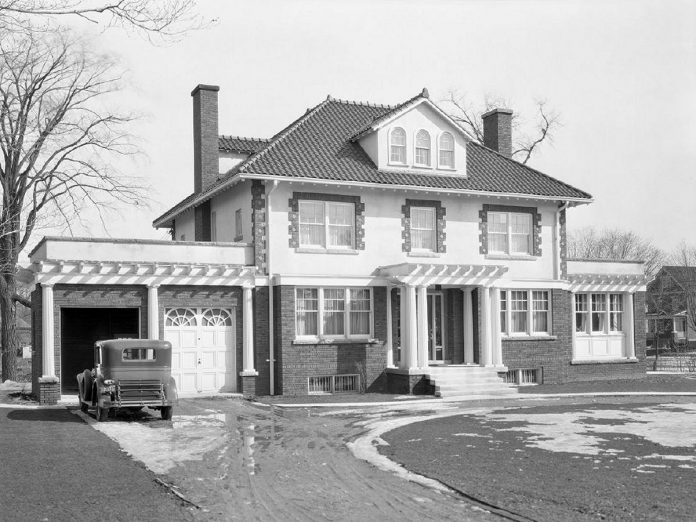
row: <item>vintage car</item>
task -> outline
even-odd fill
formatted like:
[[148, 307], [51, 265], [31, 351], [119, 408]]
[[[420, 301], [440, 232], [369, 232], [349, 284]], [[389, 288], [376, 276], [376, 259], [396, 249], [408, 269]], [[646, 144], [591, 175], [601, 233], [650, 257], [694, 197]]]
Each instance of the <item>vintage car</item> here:
[[171, 374], [171, 361], [172, 353], [171, 344], [165, 341], [134, 339], [116, 339], [96, 342], [94, 350], [95, 366], [93, 370], [88, 369], [77, 375], [79, 404], [82, 411], [86, 413], [90, 407], [96, 408], [96, 420], [103, 421], [120, 407], [136, 411], [144, 407], [160, 410], [162, 419], [168, 420], [172, 419], [172, 407], [177, 398], [176, 384]]

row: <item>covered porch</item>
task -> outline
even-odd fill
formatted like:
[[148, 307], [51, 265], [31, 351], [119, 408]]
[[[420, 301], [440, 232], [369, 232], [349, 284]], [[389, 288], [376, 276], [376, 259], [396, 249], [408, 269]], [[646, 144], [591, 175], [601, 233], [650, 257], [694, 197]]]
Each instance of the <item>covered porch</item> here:
[[444, 375], [444, 367], [450, 367], [449, 374], [458, 373], [458, 379], [462, 380], [467, 369], [472, 370], [465, 374], [473, 376], [477, 368], [488, 368], [487, 374], [497, 378], [497, 373], [506, 371], [502, 361], [502, 347], [499, 322], [500, 314], [499, 292], [494, 284], [507, 272], [507, 267], [496, 265], [465, 265], [414, 263], [404, 263], [378, 268], [378, 275], [391, 281], [386, 302], [387, 371], [389, 383], [398, 383], [397, 388], [404, 392], [406, 381], [410, 393], [429, 393], [434, 390], [425, 389], [433, 382], [422, 384], [423, 380], [434, 380], [434, 375]]

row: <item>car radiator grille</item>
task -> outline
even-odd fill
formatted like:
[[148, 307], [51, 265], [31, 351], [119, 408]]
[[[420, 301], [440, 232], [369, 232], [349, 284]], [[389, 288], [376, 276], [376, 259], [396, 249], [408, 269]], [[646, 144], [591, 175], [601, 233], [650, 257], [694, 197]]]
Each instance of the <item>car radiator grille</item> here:
[[158, 380], [120, 380], [117, 387], [118, 395], [118, 402], [122, 405], [141, 405], [157, 403], [161, 403], [165, 400], [162, 383]]

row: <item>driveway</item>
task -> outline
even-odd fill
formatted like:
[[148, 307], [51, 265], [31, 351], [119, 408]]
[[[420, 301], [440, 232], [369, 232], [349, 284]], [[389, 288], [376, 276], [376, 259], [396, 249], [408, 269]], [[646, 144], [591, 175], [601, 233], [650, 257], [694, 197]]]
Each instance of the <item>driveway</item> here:
[[117, 521], [149, 520], [154, 521], [192, 520], [192, 513], [169, 491], [155, 482], [155, 475], [141, 464], [133, 461], [122, 452], [117, 444], [85, 425], [83, 421], [66, 409], [39, 409], [0, 404], [0, 519], [16, 521], [37, 521], [94, 520]]

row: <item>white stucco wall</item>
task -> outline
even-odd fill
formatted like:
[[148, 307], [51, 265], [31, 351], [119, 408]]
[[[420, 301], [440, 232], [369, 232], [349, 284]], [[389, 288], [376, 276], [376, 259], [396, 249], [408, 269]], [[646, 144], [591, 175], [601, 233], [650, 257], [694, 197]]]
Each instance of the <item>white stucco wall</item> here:
[[251, 182], [240, 182], [233, 186], [228, 190], [211, 199], [211, 213], [215, 211], [217, 235], [216, 241], [230, 242], [235, 240], [235, 213], [237, 209], [242, 209], [242, 227], [243, 237], [241, 241], [248, 242], [252, 240], [251, 219]]
[[[451, 123], [425, 104], [420, 104], [401, 115], [397, 118], [375, 132], [361, 139], [360, 144], [380, 170], [400, 170], [407, 169], [436, 174], [453, 175], [453, 174], [466, 175], [466, 142], [463, 136]], [[401, 127], [405, 130], [407, 138], [407, 165], [394, 165], [389, 163], [389, 132], [396, 127]], [[439, 136], [446, 131], [450, 132], [455, 138], [455, 170], [438, 168], [438, 156]], [[431, 135], [431, 158], [432, 168], [415, 166], [415, 135], [421, 129], [426, 129]]]
[[175, 221], [175, 233], [176, 235], [175, 240], [180, 241], [184, 240], [189, 241], [195, 241], [195, 214], [192, 209], [184, 212], [176, 216]]
[[227, 152], [222, 152], [222, 150], [219, 154], [219, 172], [224, 174], [248, 158], [249, 156], [248, 154], [244, 154]]
[[[408, 194], [402, 191], [393, 191], [339, 187], [321, 187], [299, 184], [287, 185], [282, 183], [272, 195], [272, 211], [270, 216], [271, 236], [270, 246], [274, 273], [289, 275], [337, 275], [370, 276], [380, 266], [404, 263], [503, 265], [510, 267], [504, 279], [517, 280], [552, 280], [554, 275], [553, 231], [556, 207], [551, 203], [543, 204], [518, 200], [498, 200], [461, 196], [442, 197], [435, 194]], [[288, 245], [288, 201], [292, 196], [293, 191], [298, 191], [360, 196], [365, 206], [365, 249], [354, 254], [314, 253], [299, 252]], [[493, 258], [479, 253], [479, 213], [484, 203], [537, 207], [542, 216], [542, 256], [522, 260]], [[439, 200], [446, 209], [446, 252], [433, 257], [417, 256], [402, 251], [402, 206], [407, 198]]]

